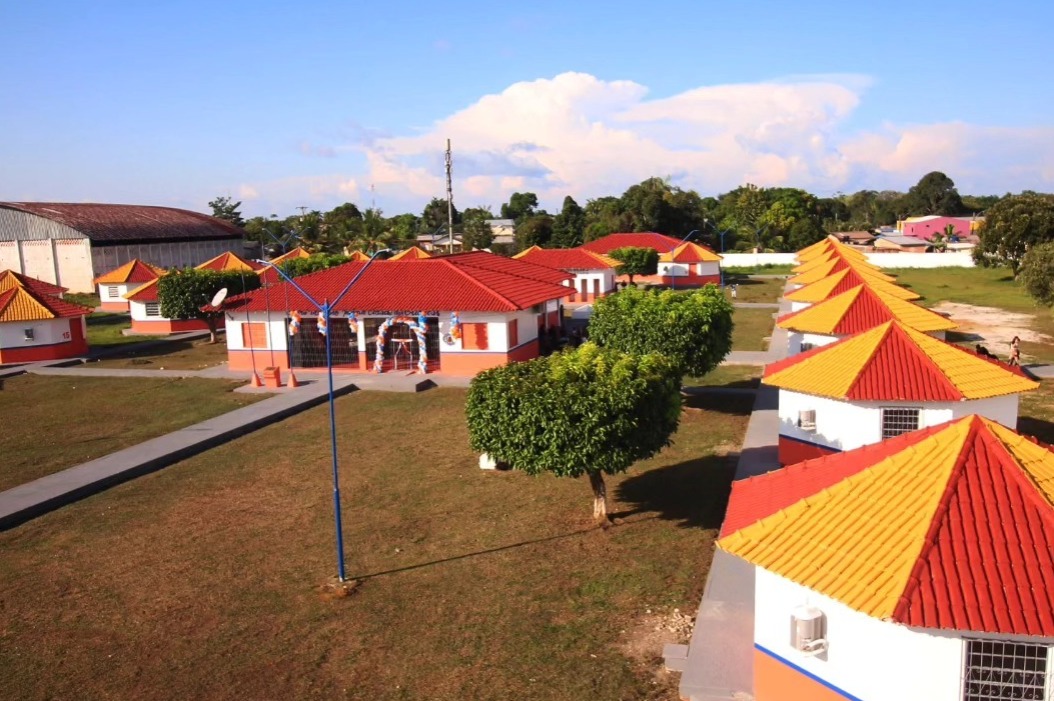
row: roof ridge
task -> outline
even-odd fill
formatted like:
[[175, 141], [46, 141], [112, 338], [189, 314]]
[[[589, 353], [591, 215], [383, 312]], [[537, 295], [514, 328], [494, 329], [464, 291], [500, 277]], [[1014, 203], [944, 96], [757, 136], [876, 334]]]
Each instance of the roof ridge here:
[[905, 586], [898, 598], [891, 615], [892, 620], [898, 620], [905, 616], [906, 610], [911, 604], [912, 595], [920, 586], [920, 570], [926, 566], [926, 558], [936, 545], [936, 537], [949, 510], [951, 497], [963, 475], [967, 452], [966, 447], [978, 434], [977, 415], [971, 415], [958, 421], [949, 422], [948, 429], [964, 422], [970, 423], [949, 476], [945, 483], [943, 492], [930, 517], [930, 523], [923, 540], [923, 544], [906, 579]]
[[[459, 266], [453, 264], [449, 258], [440, 257], [433, 259], [440, 261], [455, 271], [460, 276], [468, 280], [475, 286], [497, 297], [510, 306], [515, 309], [520, 308], [517, 304], [507, 297], [477, 280]], [[531, 279], [514, 273], [508, 273], [521, 279], [529, 280]], [[479, 266], [468, 266], [470, 267], [479, 268]], [[494, 272], [489, 270], [487, 272]]]
[[1046, 496], [1046, 491], [1036, 479], [1031, 470], [1027, 468], [1008, 444], [1008, 440], [999, 434], [1004, 430], [1010, 433], [1016, 440], [1023, 440], [1040, 449], [1050, 452], [1054, 452], [1050, 446], [1041, 443], [1033, 437], [1011, 432], [1005, 427], [982, 416], [977, 416], [978, 420], [983, 424], [1007, 453], [1019, 471], [1019, 478], [1025, 482], [1030, 488], [1025, 490], [1028, 500], [1041, 499], [1042, 511], [1045, 519], [1049, 521], [1054, 531], [1054, 498], [1048, 497], [1044, 500], [1041, 495]]
[[[958, 395], [958, 400], [962, 401], [966, 398], [965, 394], [959, 387], [936, 362], [931, 355], [923, 350], [917, 340], [906, 331], [906, 327], [894, 315], [894, 319], [888, 322], [889, 330], [887, 337], [891, 337], [893, 333], [897, 333], [906, 343], [922, 364], [935, 371], [947, 390], [954, 395]], [[932, 340], [940, 342], [937, 338]]]

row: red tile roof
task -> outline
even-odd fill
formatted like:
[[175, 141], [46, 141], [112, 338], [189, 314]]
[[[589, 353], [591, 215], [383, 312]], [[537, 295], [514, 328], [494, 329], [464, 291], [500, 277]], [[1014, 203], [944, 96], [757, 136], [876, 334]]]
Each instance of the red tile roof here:
[[13, 287], [24, 287], [40, 294], [54, 295], [56, 296], [61, 295], [68, 291], [68, 288], [57, 285], [35, 278], [21, 274], [11, 270], [4, 270], [0, 272], [0, 291], [5, 291]]
[[[256, 274], [266, 266], [255, 261], [246, 260], [231, 252], [225, 252], [194, 267], [199, 270], [210, 270], [224, 272], [242, 272]], [[124, 295], [124, 299], [142, 303], [159, 301], [157, 283], [158, 278], [147, 282]]]
[[[560, 283], [571, 278], [566, 273], [527, 262], [510, 259], [484, 252], [472, 252], [415, 261], [411, 264], [397, 261], [380, 261], [373, 263], [335, 309], [347, 312], [412, 311], [425, 310], [448, 311], [484, 311], [505, 312], [527, 309], [536, 304], [565, 296], [568, 288]], [[225, 304], [226, 308], [248, 311], [278, 310], [290, 305], [300, 311], [309, 311], [314, 307], [290, 283], [281, 283], [270, 287], [230, 298]], [[300, 277], [295, 281], [317, 301], [334, 298], [367, 263], [351, 262], [339, 266]]]
[[661, 253], [666, 253], [675, 249], [682, 242], [672, 237], [653, 232], [642, 232], [638, 233], [614, 233], [584, 244], [581, 248], [597, 253], [607, 254], [616, 249], [626, 247], [639, 247], [652, 248]]
[[[720, 547], [873, 616], [908, 626], [1007, 635], [1054, 637], [1054, 451], [981, 416], [973, 416], [903, 435], [872, 446], [808, 461], [734, 484]], [[868, 527], [856, 522], [860, 511], [868, 512]]]
[[55, 296], [39, 293], [28, 287], [14, 286], [0, 293], [0, 322], [16, 322], [87, 316], [93, 312], [93, 308], [68, 302]]
[[242, 239], [245, 232], [226, 221], [188, 210], [164, 207], [112, 204], [83, 204], [28, 202], [0, 202], [1, 207], [33, 214], [70, 227], [93, 241], [132, 241]]
[[516, 260], [521, 260], [555, 269], [567, 271], [612, 269], [618, 264], [614, 261], [606, 256], [580, 248], [564, 249], [545, 249], [534, 246], [514, 256]]

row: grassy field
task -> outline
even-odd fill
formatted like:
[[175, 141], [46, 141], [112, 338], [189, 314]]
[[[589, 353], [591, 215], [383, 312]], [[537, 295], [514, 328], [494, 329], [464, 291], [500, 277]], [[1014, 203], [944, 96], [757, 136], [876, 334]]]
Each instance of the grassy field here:
[[1039, 389], [1031, 392], [1022, 393], [1019, 408], [1018, 430], [1027, 435], [1033, 436], [1048, 444], [1054, 444], [1054, 380], [1043, 380]]
[[69, 302], [91, 307], [96, 309], [101, 303], [98, 294], [66, 293], [62, 297]]
[[[918, 269], [895, 269], [888, 272], [897, 276], [897, 283], [912, 288], [924, 297], [918, 302], [930, 308], [944, 301], [1003, 309], [1012, 312], [1034, 315], [1028, 326], [1033, 330], [1054, 337], [1054, 317], [1048, 309], [1038, 308], [1013, 278], [1011, 272], [1004, 268], [941, 268], [932, 270]], [[1044, 343], [1021, 342], [1023, 361], [1028, 362], [1054, 362], [1054, 340]], [[954, 332], [949, 334], [949, 340], [958, 341], [971, 348], [976, 344], [976, 338], [957, 336]], [[1002, 346], [989, 349], [1003, 357], [1007, 355], [1007, 348]]]
[[4, 622], [0, 629], [0, 658], [6, 698], [266, 699], [461, 700], [674, 699], [677, 676], [660, 671], [661, 645], [678, 637], [657, 629], [674, 609], [695, 611], [733, 472], [727, 454], [739, 448], [751, 402], [721, 397], [719, 410], [702, 401], [685, 411], [675, 445], [608, 485], [622, 523], [602, 531], [590, 525], [591, 496], [585, 481], [480, 470], [467, 444], [461, 390], [433, 390], [421, 395], [358, 393], [339, 400], [345, 537], [349, 574], [364, 581], [350, 597], [336, 599], [319, 590], [334, 571], [332, 502], [325, 409], [320, 408], [0, 534]]
[[[200, 370], [227, 362], [227, 348], [222, 338], [217, 343], [211, 344], [206, 340], [190, 340], [170, 341], [144, 349], [118, 353], [90, 363], [89, 367], [137, 369]], [[264, 351], [259, 354], [261, 368], [267, 365], [268, 352]], [[139, 336], [140, 341], [145, 339]]]
[[777, 275], [788, 275], [792, 274], [792, 268], [797, 266], [796, 262], [795, 264], [767, 264], [756, 266], [721, 266], [725, 273], [750, 275], [754, 274]]
[[170, 380], [22, 375], [0, 381], [0, 415], [8, 418], [0, 437], [0, 491], [246, 405], [260, 399], [258, 395], [237, 394], [230, 391], [240, 383], [202, 379]]
[[684, 378], [683, 385], [688, 386], [716, 386], [734, 388], [754, 388], [758, 387], [763, 368], [759, 366], [741, 365], [722, 365], [701, 378]]
[[766, 350], [775, 324], [775, 309], [764, 309], [738, 308], [734, 312], [733, 350], [740, 351], [759, 351]]
[[103, 312], [96, 312], [86, 318], [87, 330], [87, 338], [89, 345], [92, 349], [103, 349], [151, 340], [157, 337], [127, 336], [121, 332], [125, 329], [130, 328], [130, 317], [126, 314]]
[[776, 303], [782, 295], [786, 283], [785, 279], [771, 278], [759, 278], [742, 275], [727, 275], [725, 278], [726, 290], [728, 285], [734, 284], [738, 285], [736, 302]]

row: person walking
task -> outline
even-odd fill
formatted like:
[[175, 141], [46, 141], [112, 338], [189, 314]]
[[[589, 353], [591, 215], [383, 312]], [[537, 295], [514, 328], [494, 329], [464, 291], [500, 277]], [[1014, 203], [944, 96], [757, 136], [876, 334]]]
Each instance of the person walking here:
[[732, 300], [737, 299], [738, 293], [738, 285], [736, 284], [732, 284], [731, 287], [731, 296]]
[[1010, 343], [1010, 356], [1008, 364], [1012, 366], [1020, 366], [1020, 340], [1018, 336], [1015, 336]]

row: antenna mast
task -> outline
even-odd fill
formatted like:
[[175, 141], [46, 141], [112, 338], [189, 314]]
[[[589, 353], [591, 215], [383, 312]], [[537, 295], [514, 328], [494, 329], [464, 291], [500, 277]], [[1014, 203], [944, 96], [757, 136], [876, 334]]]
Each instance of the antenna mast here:
[[448, 225], [447, 229], [448, 239], [448, 252], [453, 253], [454, 236], [453, 225], [452, 179], [452, 165], [451, 142], [448, 137], [447, 141], [445, 159], [448, 212]]

